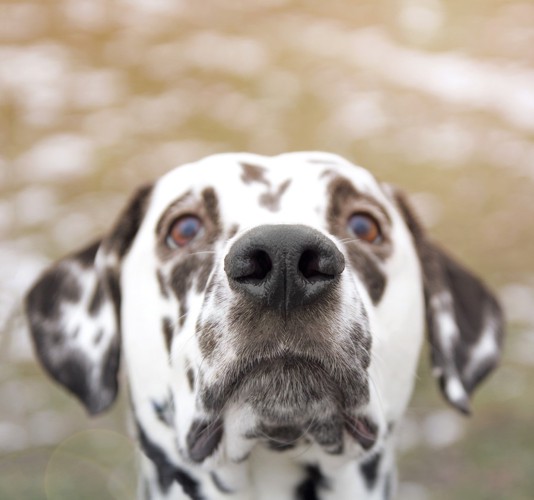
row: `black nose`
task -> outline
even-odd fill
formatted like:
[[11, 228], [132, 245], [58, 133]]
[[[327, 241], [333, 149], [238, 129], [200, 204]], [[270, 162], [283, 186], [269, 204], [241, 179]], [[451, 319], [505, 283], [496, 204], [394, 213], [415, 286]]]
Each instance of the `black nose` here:
[[299, 306], [309, 304], [321, 297], [336, 284], [345, 266], [344, 258], [333, 242], [316, 230], [303, 225], [263, 225], [250, 230], [234, 243], [225, 259], [225, 270], [231, 287], [236, 291], [244, 294], [268, 307], [278, 309], [283, 315]]

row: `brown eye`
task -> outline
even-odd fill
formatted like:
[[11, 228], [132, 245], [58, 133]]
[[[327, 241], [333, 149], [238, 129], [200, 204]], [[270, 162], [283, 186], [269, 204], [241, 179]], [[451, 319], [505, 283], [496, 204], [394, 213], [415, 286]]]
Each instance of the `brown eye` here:
[[364, 213], [355, 213], [348, 220], [348, 230], [359, 239], [372, 244], [378, 243], [382, 241], [382, 234], [378, 223], [371, 215]]
[[176, 220], [172, 225], [166, 241], [171, 248], [181, 248], [187, 245], [200, 234], [203, 228], [202, 221], [197, 217], [193, 215], [184, 215]]

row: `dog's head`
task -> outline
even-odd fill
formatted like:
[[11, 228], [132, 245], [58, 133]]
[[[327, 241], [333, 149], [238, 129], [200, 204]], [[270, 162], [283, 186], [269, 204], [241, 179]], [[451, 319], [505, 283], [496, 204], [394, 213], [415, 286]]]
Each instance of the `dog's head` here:
[[179, 451], [194, 462], [205, 461], [228, 435], [225, 451], [234, 461], [244, 457], [258, 439], [281, 449], [304, 438], [329, 453], [357, 454], [370, 447], [403, 412], [411, 393], [418, 355], [426, 321], [434, 370], [446, 399], [461, 411], [468, 412], [470, 393], [497, 363], [502, 340], [502, 317], [496, 300], [481, 282], [429, 240], [402, 195], [391, 186], [379, 184], [369, 172], [331, 154], [296, 153], [270, 158], [246, 154], [218, 155], [176, 169], [136, 194], [111, 231], [100, 241], [64, 259], [47, 271], [27, 296], [27, 310], [37, 352], [46, 369], [81, 400], [93, 415], [108, 408], [116, 397], [119, 351], [123, 353], [136, 417], [144, 426], [161, 425], [173, 430]]

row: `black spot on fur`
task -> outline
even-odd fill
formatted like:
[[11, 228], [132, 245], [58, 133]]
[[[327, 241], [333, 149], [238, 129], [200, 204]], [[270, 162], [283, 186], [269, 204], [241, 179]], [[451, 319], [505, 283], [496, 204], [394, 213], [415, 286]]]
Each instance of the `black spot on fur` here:
[[151, 441], [140, 424], [137, 421], [137, 428], [140, 444], [144, 454], [154, 463], [157, 473], [159, 486], [164, 494], [168, 492], [172, 484], [176, 482], [180, 484], [185, 494], [189, 496], [192, 500], [204, 500], [200, 492], [199, 482], [186, 472], [175, 465], [168, 458], [163, 449]]
[[100, 393], [104, 392], [101, 388], [105, 388], [111, 399], [103, 408], [96, 408], [96, 411], [99, 412], [106, 408], [114, 400], [118, 390], [118, 381], [117, 377], [120, 361], [120, 343], [119, 336], [115, 335], [103, 359], [103, 369], [99, 387], [100, 387]]
[[195, 382], [195, 376], [194, 371], [192, 367], [189, 367], [186, 372], [186, 374], [189, 386], [192, 392], [194, 390]]
[[247, 185], [255, 182], [264, 184], [269, 186], [270, 185], [269, 181], [265, 177], [265, 168], [247, 163], [241, 163], [243, 171], [241, 176], [241, 180]]
[[260, 206], [266, 208], [270, 211], [275, 212], [280, 209], [280, 204], [282, 197], [291, 183], [291, 180], [288, 179], [279, 186], [276, 192], [269, 191], [264, 193], [260, 196], [259, 201]]
[[230, 229], [228, 233], [227, 239], [231, 239], [232, 238], [238, 233], [239, 229], [239, 225], [235, 224]]
[[386, 285], [386, 278], [376, 261], [376, 258], [369, 253], [358, 247], [350, 244], [347, 248], [349, 259], [354, 270], [362, 279], [368, 291], [370, 297], [374, 304], [377, 304], [380, 300], [384, 292]]
[[319, 491], [322, 489], [328, 489], [328, 482], [317, 466], [308, 466], [306, 469], [306, 479], [296, 488], [296, 500], [320, 500]]
[[165, 343], [166, 348], [168, 353], [170, 353], [171, 347], [174, 331], [172, 320], [166, 317], [162, 319], [162, 327]]
[[274, 426], [270, 426], [263, 424], [258, 427], [257, 431], [247, 434], [247, 438], [259, 438], [266, 441], [269, 448], [275, 451], [285, 451], [294, 448], [302, 436], [304, 432], [297, 427], [288, 425]]
[[160, 270], [157, 270], [156, 275], [161, 295], [166, 298], [170, 297], [169, 296], [168, 288], [165, 282], [165, 279], [162, 274]]
[[368, 450], [372, 448], [376, 442], [378, 431], [377, 425], [375, 423], [364, 417], [361, 417], [353, 419], [346, 419], [345, 426], [346, 429], [353, 438], [361, 445], [363, 449]]
[[214, 189], [212, 188], [205, 188], [202, 193], [202, 198], [204, 203], [204, 207], [214, 227], [214, 231], [210, 239], [212, 240], [219, 236], [220, 230], [220, 217], [218, 199]]
[[331, 454], [341, 454], [343, 450], [343, 423], [339, 417], [331, 417], [325, 420], [315, 420], [308, 426], [311, 434], [319, 445], [325, 447], [327, 452]]
[[360, 470], [364, 478], [366, 486], [370, 490], [374, 488], [376, 484], [379, 474], [379, 469], [381, 458], [381, 454], [374, 454], [369, 460], [365, 462], [360, 465]]
[[174, 425], [174, 413], [175, 415], [174, 398], [170, 392], [168, 398], [161, 402], [152, 401], [152, 406], [155, 412], [158, 419], [167, 426], [172, 428]]
[[219, 331], [216, 324], [209, 322], [202, 326], [197, 323], [196, 333], [199, 343], [199, 347], [201, 352], [203, 356], [211, 356], [214, 352], [217, 345], [217, 339], [219, 336]]
[[223, 433], [223, 424], [221, 420], [217, 420], [210, 422], [199, 420], [195, 420], [192, 424], [186, 439], [190, 457], [193, 461], [198, 463], [203, 461], [215, 451], [221, 441]]

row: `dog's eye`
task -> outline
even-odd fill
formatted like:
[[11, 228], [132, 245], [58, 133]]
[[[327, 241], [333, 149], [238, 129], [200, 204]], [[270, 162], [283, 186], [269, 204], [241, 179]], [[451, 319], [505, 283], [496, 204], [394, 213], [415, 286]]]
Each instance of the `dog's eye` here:
[[382, 235], [380, 227], [374, 217], [366, 213], [355, 213], [349, 218], [348, 225], [348, 230], [359, 239], [372, 244], [378, 243], [382, 241]]
[[181, 248], [187, 245], [200, 234], [203, 228], [202, 222], [199, 218], [193, 215], [185, 215], [178, 218], [172, 225], [167, 240], [167, 244], [172, 248]]

